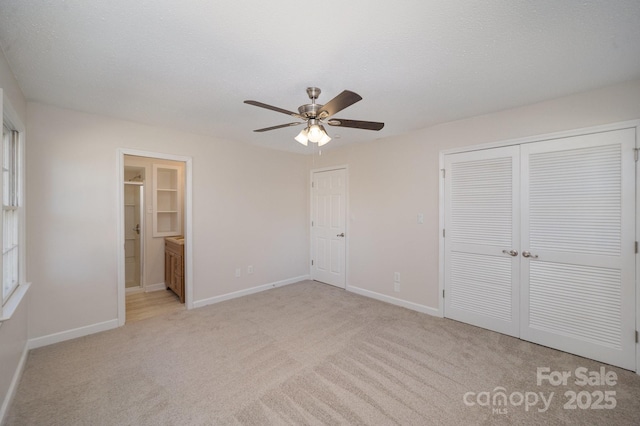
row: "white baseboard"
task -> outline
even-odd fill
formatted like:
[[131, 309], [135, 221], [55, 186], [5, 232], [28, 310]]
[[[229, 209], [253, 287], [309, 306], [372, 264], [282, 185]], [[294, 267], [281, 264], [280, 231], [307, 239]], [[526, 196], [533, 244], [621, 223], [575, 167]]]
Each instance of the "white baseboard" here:
[[0, 408], [0, 425], [4, 424], [5, 417], [10, 407], [16, 392], [23, 372], [25, 367], [29, 349], [27, 341], [24, 348], [20, 359], [18, 365], [14, 374], [11, 382], [4, 399]]
[[162, 283], [158, 283], [147, 285], [143, 287], [138, 286], [134, 287], [125, 288], [126, 294], [131, 294], [145, 292], [152, 292], [166, 289], [166, 285], [163, 281]]
[[144, 286], [144, 292], [151, 292], [163, 290], [166, 290], [166, 284], [164, 282], [160, 283], [152, 284]]
[[31, 339], [28, 342], [28, 348], [33, 349], [76, 338], [116, 328], [118, 327], [118, 320], [115, 319], [78, 328]]
[[260, 292], [282, 286], [291, 284], [310, 279], [310, 275], [305, 275], [258, 286], [214, 297], [200, 300], [194, 302], [192, 307], [197, 308], [236, 298]]
[[438, 317], [443, 317], [439, 310], [440, 309], [430, 307], [425, 305], [418, 304], [401, 299], [396, 298], [379, 293], [357, 287], [347, 285], [346, 290], [363, 296], [371, 298], [416, 311]]

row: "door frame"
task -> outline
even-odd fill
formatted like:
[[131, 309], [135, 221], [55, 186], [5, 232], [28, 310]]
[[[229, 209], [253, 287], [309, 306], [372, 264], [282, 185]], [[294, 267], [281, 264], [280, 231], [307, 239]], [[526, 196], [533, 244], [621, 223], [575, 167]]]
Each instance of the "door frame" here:
[[183, 233], [185, 237], [185, 301], [186, 309], [193, 309], [193, 225], [192, 221], [193, 201], [193, 180], [192, 173], [193, 161], [192, 157], [132, 149], [118, 148], [116, 165], [117, 179], [116, 203], [117, 213], [116, 229], [117, 241], [117, 288], [118, 308], [117, 312], [118, 326], [124, 326], [126, 317], [126, 296], [124, 268], [124, 156], [128, 155], [183, 162], [185, 166], [184, 209], [184, 226]]
[[[506, 140], [443, 150], [439, 151], [439, 267], [438, 288], [439, 312], [441, 317], [445, 317], [444, 299], [443, 294], [444, 290], [445, 252], [444, 246], [445, 218], [445, 155], [482, 150], [513, 145], [517, 145], [575, 136], [625, 129], [634, 128], [636, 136], [635, 147], [637, 153], [640, 146], [640, 119], [626, 121], [569, 130]], [[636, 267], [635, 286], [636, 304], [635, 319], [636, 333], [640, 328], [640, 254], [636, 253]], [[640, 174], [638, 170], [638, 161], [636, 161], [636, 178], [635, 182], [636, 208], [635, 241], [640, 241]], [[640, 375], [640, 343], [636, 342], [636, 374]]]
[[349, 268], [349, 242], [350, 238], [349, 225], [349, 172], [348, 164], [344, 164], [340, 165], [311, 169], [310, 172], [310, 179], [308, 183], [309, 193], [309, 217], [308, 221], [309, 225], [309, 256], [308, 260], [309, 272], [309, 276], [313, 281], [313, 269], [311, 266], [311, 262], [313, 259], [313, 229], [312, 222], [314, 202], [313, 199], [313, 189], [312, 185], [315, 172], [317, 173], [339, 170], [345, 170], [345, 252], [344, 257], [345, 289], [349, 288], [348, 272]]

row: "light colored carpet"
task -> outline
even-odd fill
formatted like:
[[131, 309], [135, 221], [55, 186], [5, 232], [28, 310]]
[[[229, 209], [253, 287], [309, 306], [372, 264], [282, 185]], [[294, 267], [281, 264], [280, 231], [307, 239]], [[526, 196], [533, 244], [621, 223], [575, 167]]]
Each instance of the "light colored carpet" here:
[[[640, 424], [640, 377], [631, 372], [608, 366], [604, 367], [618, 376], [616, 386], [577, 386], [573, 376], [566, 386], [536, 385], [537, 367], [574, 372], [579, 366], [597, 372], [602, 364], [446, 319], [435, 318], [370, 299], [315, 282], [307, 281], [190, 311], [181, 311], [125, 325], [121, 328], [34, 350], [30, 352], [24, 374], [7, 419], [7, 425], [200, 425], [223, 424], [367, 424], [371, 425], [484, 424]], [[466, 392], [495, 394], [502, 386], [507, 394], [531, 392], [554, 393], [549, 410], [543, 412], [517, 404], [518, 394], [505, 406], [467, 406], [462, 399]], [[566, 391], [582, 392], [615, 391], [615, 409], [563, 408]], [[587, 395], [582, 396], [581, 405], [585, 406]], [[503, 415], [492, 408], [507, 410]], [[477, 395], [467, 400], [477, 402]]]

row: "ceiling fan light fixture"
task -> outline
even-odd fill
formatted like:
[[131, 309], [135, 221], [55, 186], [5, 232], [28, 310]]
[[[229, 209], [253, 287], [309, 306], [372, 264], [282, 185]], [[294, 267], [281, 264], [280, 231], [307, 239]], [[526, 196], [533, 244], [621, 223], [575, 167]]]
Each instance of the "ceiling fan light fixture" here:
[[320, 125], [316, 124], [309, 125], [308, 138], [311, 142], [317, 143], [322, 139], [325, 134], [326, 136], [326, 132], [324, 132]]
[[331, 141], [331, 136], [330, 138], [326, 132], [325, 132], [323, 137], [318, 141], [318, 145], [319, 147], [324, 145], [330, 141]]
[[300, 132], [294, 139], [301, 144], [305, 146], [309, 145], [308, 144], [308, 129], [306, 128], [301, 131]]

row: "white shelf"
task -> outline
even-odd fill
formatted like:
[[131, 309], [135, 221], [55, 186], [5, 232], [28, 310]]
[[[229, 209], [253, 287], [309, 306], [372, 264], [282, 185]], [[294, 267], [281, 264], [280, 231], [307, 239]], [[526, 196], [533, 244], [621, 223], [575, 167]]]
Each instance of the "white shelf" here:
[[154, 211], [153, 218], [153, 237], [161, 237], [181, 235], [182, 231], [182, 209], [181, 186], [182, 182], [180, 174], [181, 169], [177, 166], [157, 164], [153, 164], [153, 207]]

